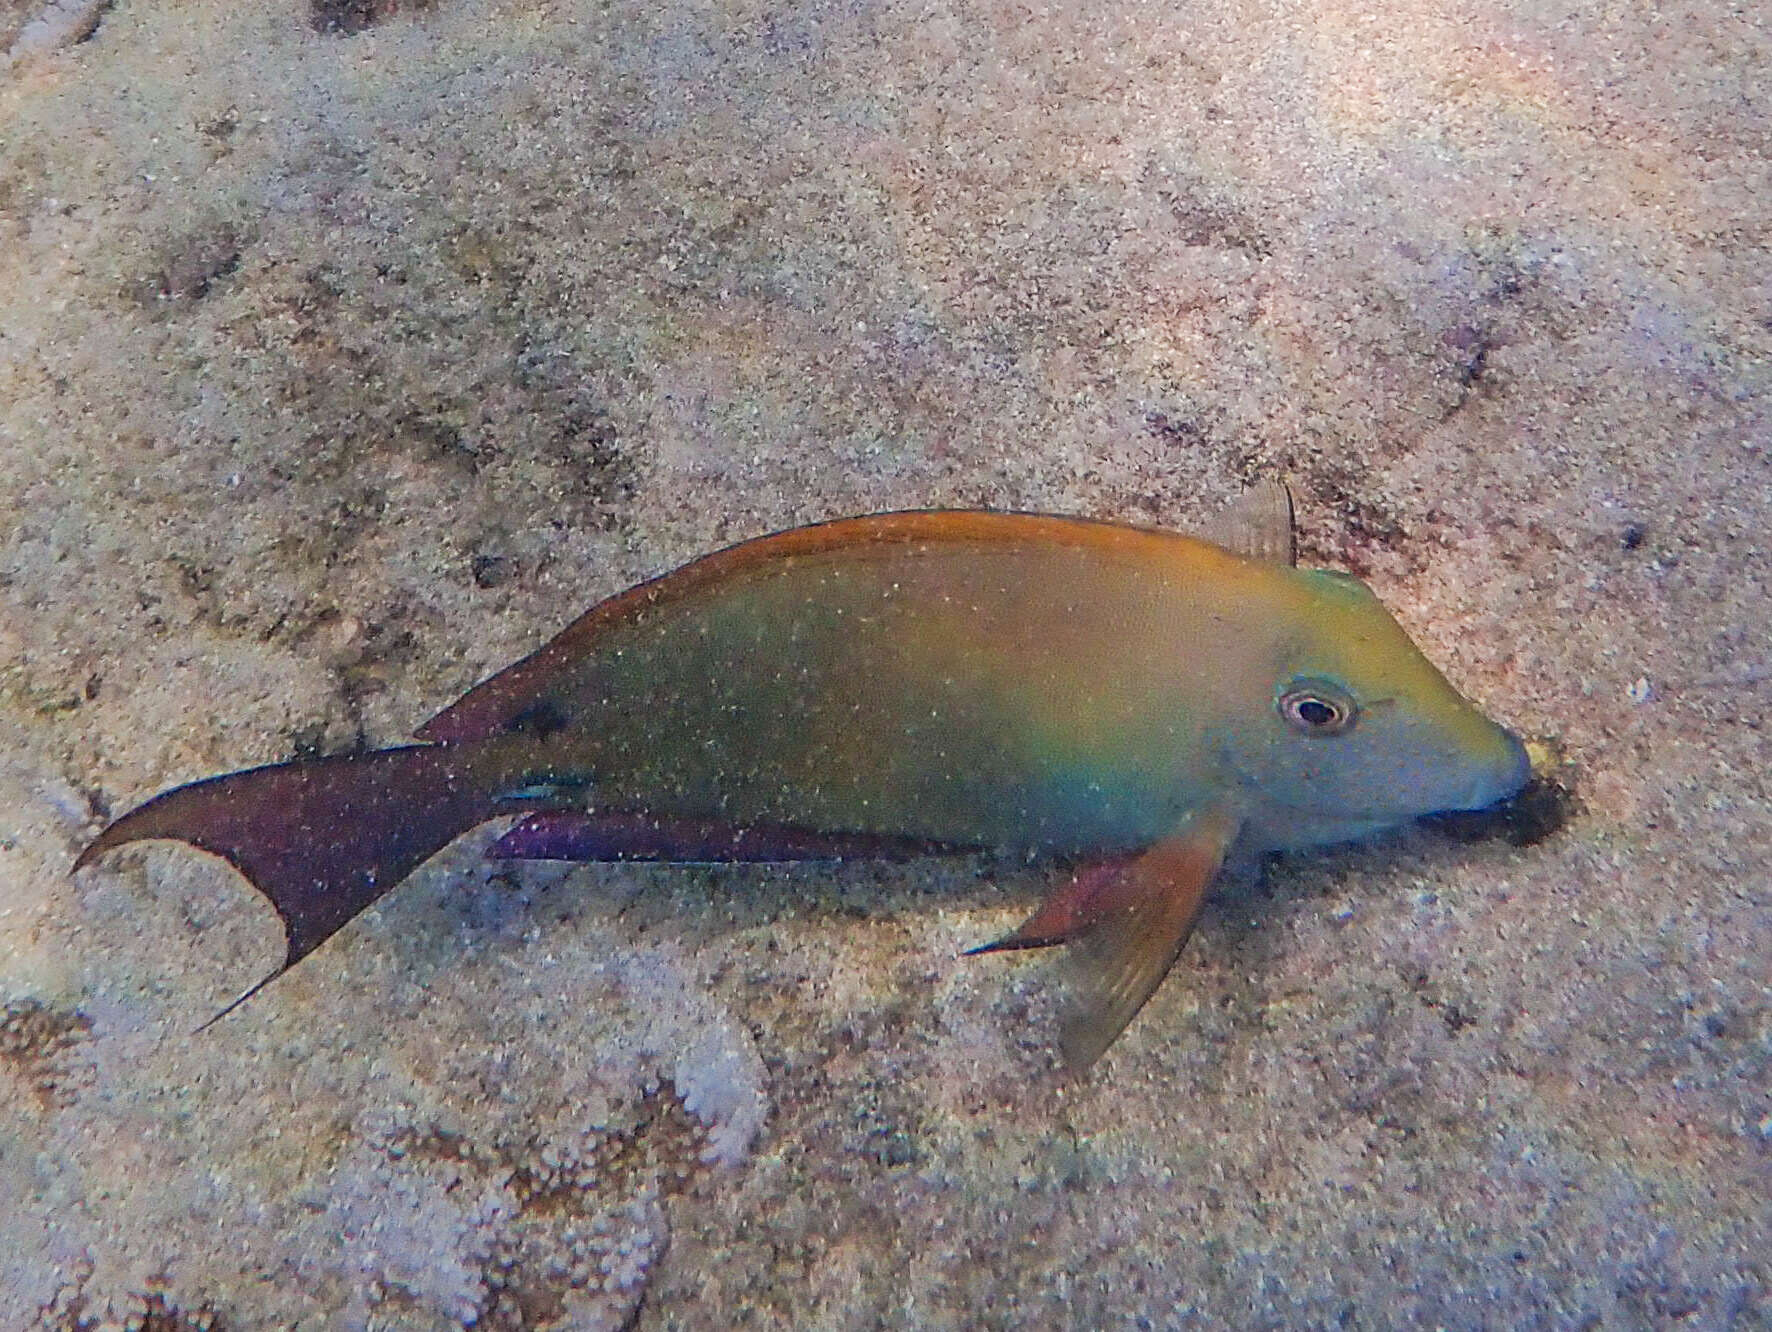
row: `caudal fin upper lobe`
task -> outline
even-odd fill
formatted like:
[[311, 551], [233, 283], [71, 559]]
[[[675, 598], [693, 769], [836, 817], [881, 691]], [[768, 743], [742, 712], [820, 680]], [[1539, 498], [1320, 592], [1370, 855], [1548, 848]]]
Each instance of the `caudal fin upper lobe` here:
[[300, 960], [461, 832], [503, 811], [477, 770], [472, 745], [407, 747], [290, 762], [236, 772], [179, 787], [155, 797], [110, 825], [77, 859], [76, 870], [118, 845], [149, 839], [176, 839], [226, 858], [273, 903], [286, 928], [287, 950], [282, 971]]

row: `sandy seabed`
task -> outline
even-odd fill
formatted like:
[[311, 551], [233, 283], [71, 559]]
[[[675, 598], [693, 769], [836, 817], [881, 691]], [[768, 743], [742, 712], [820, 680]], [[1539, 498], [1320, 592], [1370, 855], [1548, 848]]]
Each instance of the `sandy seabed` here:
[[[0, 1328], [1765, 1328], [1772, 1319], [1772, 822], [1767, 786], [1772, 655], [1772, 12], [1760, 5], [1293, 0], [1007, 4], [126, 0], [0, 4], [0, 559]], [[1036, 508], [1190, 527], [1249, 479], [1279, 474], [1298, 490], [1307, 559], [1364, 575], [1464, 691], [1555, 754], [1568, 817], [1546, 837], [1457, 841], [1429, 830], [1271, 865], [1264, 886], [1216, 902], [1173, 977], [1084, 1085], [1054, 1075], [1047, 962], [955, 956], [1019, 920], [1038, 886], [972, 863], [759, 869], [487, 867], [470, 838], [226, 1023], [191, 1031], [279, 955], [272, 912], [218, 862], [166, 846], [67, 871], [102, 819], [173, 783], [302, 752], [399, 741], [434, 710], [607, 593], [734, 539], [837, 513], [938, 504]]]

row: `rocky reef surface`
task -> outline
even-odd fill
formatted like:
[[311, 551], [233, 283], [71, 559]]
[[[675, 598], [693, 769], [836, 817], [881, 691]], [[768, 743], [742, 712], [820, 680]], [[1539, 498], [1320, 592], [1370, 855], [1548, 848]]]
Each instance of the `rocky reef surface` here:
[[[1644, 6], [1420, 0], [1064, 4], [570, 0], [0, 0], [0, 1005], [0, 1328], [1765, 1328], [1772, 1319], [1772, 544], [1772, 14], [1722, 0]], [[1222, 895], [1163, 991], [1084, 1084], [1056, 1074], [1048, 961], [956, 956], [1015, 923], [1040, 885], [987, 862], [717, 869], [490, 865], [471, 836], [238, 1014], [192, 1033], [279, 955], [272, 912], [221, 864], [176, 846], [133, 851], [71, 878], [71, 858], [106, 817], [175, 782], [295, 754], [390, 742], [604, 594], [734, 539], [842, 512], [985, 504], [1192, 526], [1249, 478], [1280, 474], [1299, 491], [1306, 559], [1366, 576], [1459, 686], [1550, 753], [1551, 816], [1469, 837], [1444, 827], [1271, 864], [1262, 885]]]

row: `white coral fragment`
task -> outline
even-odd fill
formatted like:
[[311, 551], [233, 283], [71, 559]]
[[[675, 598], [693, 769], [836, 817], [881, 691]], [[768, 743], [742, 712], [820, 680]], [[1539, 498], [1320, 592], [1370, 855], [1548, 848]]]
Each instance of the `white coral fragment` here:
[[708, 1129], [708, 1142], [701, 1156], [712, 1165], [735, 1166], [742, 1163], [766, 1119], [770, 1104], [764, 1090], [766, 1071], [750, 1035], [701, 993], [674, 947], [658, 946], [634, 951], [616, 965], [627, 1002], [646, 1015], [643, 1044], [660, 1056], [659, 1072], [670, 1078], [687, 1109]]

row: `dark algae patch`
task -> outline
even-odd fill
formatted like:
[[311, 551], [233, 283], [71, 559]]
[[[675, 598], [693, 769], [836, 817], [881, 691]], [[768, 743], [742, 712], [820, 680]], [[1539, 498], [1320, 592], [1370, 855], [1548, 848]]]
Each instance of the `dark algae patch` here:
[[0, 1067], [12, 1072], [45, 1109], [71, 1104], [75, 1092], [68, 1055], [89, 1036], [93, 1022], [77, 1010], [59, 1010], [32, 998], [10, 1001], [0, 1018]]
[[410, 13], [425, 11], [434, 7], [434, 0], [309, 0], [309, 22], [314, 31], [325, 35], [346, 36], [355, 35], [403, 12]]

